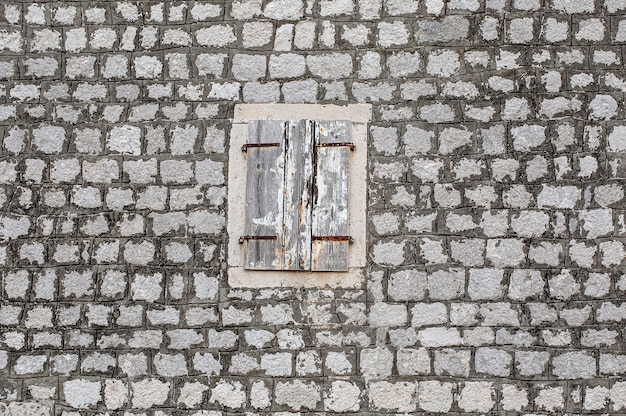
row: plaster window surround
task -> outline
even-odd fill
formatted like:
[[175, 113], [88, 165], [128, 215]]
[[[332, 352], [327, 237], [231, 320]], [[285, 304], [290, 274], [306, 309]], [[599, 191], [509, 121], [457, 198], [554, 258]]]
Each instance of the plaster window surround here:
[[[236, 106], [230, 137], [228, 184], [230, 191], [228, 197], [228, 274], [229, 284], [233, 287], [273, 287], [277, 286], [296, 287], [359, 287], [363, 281], [366, 262], [366, 228], [367, 128], [367, 124], [371, 119], [371, 104], [336, 105], [290, 104], [242, 104]], [[344, 120], [350, 122], [350, 140], [354, 145], [354, 150], [349, 152], [348, 195], [348, 224], [349, 234], [353, 240], [348, 249], [347, 268], [346, 272], [334, 271], [245, 270], [244, 265], [244, 243], [240, 242], [240, 237], [245, 235], [246, 213], [246, 192], [247, 167], [246, 153], [241, 149], [249, 140], [249, 121], [276, 120], [295, 121], [300, 120], [339, 121]]]

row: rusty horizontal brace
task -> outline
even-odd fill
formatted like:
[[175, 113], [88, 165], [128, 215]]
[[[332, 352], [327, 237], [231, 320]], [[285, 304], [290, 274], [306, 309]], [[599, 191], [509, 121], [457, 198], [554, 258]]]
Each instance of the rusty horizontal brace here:
[[354, 143], [346, 142], [339, 142], [337, 143], [319, 143], [315, 146], [318, 147], [349, 147], [351, 151], [355, 151], [355, 145]]
[[350, 236], [311, 236], [312, 240], [317, 241], [321, 240], [322, 241], [347, 241], [352, 244], [355, 240]]
[[242, 151], [246, 153], [248, 148], [254, 148], [273, 147], [280, 147], [280, 143], [247, 143], [242, 146]]
[[275, 240], [278, 238], [275, 236], [255, 236], [247, 235], [245, 236], [241, 236], [239, 239], [239, 244], [243, 244], [244, 241], [251, 240]]

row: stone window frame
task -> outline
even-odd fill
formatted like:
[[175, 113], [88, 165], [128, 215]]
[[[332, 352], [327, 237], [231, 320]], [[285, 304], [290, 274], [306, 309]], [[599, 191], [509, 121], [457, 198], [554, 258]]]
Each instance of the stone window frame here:
[[[331, 105], [327, 104], [236, 104], [231, 127], [228, 166], [228, 201], [227, 222], [228, 244], [227, 254], [228, 282], [231, 287], [238, 288], [289, 287], [311, 287], [352, 288], [361, 287], [365, 279], [367, 232], [367, 171], [368, 151], [367, 140], [368, 124], [371, 120], [372, 104]], [[355, 145], [355, 151], [351, 152], [348, 183], [349, 193], [349, 231], [354, 240], [349, 249], [347, 272], [324, 272], [269, 270], [246, 270], [243, 266], [243, 245], [239, 243], [239, 237], [245, 234], [245, 197], [247, 165], [245, 156], [241, 149], [248, 139], [248, 120], [300, 120], [302, 119], [317, 120], [351, 120], [351, 140]]]

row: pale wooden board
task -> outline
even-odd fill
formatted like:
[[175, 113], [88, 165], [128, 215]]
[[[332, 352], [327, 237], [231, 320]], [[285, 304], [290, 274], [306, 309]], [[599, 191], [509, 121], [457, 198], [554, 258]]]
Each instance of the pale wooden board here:
[[[282, 238], [283, 226], [284, 184], [284, 161], [285, 123], [278, 121], [251, 121], [248, 125], [248, 143], [279, 143], [279, 147], [251, 147], [247, 149], [246, 215], [246, 223], [245, 234], [253, 236], [277, 236], [277, 240], [246, 240], [245, 245], [244, 268], [255, 270], [278, 270], [283, 268]], [[231, 192], [243, 192], [243, 190], [231, 190]]]
[[[349, 236], [348, 206], [349, 147], [316, 147], [316, 161], [314, 191], [314, 197], [312, 209], [312, 236]], [[317, 240], [312, 242], [312, 271], [348, 271], [348, 241], [331, 241]], [[317, 121], [315, 128], [315, 144], [350, 142], [350, 121]]]
[[312, 122], [307, 120], [287, 122], [287, 149], [285, 167], [284, 235], [284, 270], [310, 270], [311, 248], [311, 211], [313, 163]]

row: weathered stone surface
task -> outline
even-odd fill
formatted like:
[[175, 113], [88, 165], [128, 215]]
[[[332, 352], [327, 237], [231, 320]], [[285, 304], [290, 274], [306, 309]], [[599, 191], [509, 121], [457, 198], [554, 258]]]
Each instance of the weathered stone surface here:
[[[248, 0], [191, 2], [5, 2], [0, 5], [0, 383], [0, 416], [75, 416], [75, 412], [164, 414], [175, 408], [194, 416], [218, 416], [222, 413], [488, 413], [595, 414], [626, 410], [626, 356], [623, 352], [623, 325], [626, 319], [624, 179], [626, 175], [623, 50], [626, 39], [625, 0], [485, 0], [321, 0]], [[351, 134], [367, 135], [367, 144], [350, 153], [351, 162], [361, 157], [368, 171], [363, 184], [348, 190], [367, 199], [367, 236], [347, 248], [360, 267], [333, 276], [338, 285], [325, 285], [329, 275], [312, 273], [268, 287], [245, 287], [231, 279], [228, 268], [234, 248], [224, 237], [233, 233], [232, 197], [246, 191], [226, 184], [235, 175], [247, 176], [247, 167], [232, 165], [233, 145], [242, 104], [304, 103], [325, 105], [372, 104], [369, 123], [352, 123]], [[301, 109], [286, 107], [279, 119], [289, 120]], [[320, 107], [307, 108], [314, 120]], [[363, 259], [352, 253], [364, 246]]]
[[470, 26], [469, 21], [464, 17], [455, 15], [451, 15], [438, 20], [418, 20], [414, 34], [417, 44], [452, 44], [456, 41], [463, 41], [467, 38]]
[[561, 379], [571, 379], [591, 377], [596, 376], [596, 363], [595, 358], [588, 354], [583, 352], [568, 352], [553, 358], [554, 374]]

